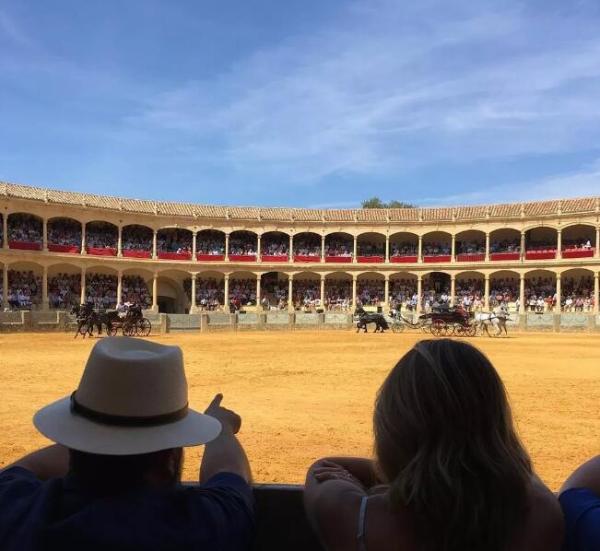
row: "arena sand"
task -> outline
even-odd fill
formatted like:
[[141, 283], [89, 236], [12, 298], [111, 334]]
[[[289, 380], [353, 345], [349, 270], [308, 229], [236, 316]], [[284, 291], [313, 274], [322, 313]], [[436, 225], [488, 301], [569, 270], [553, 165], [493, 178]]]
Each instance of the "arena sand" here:
[[[307, 468], [315, 458], [331, 454], [370, 455], [372, 448], [371, 414], [376, 390], [399, 357], [423, 335], [415, 333], [379, 335], [337, 331], [309, 332], [298, 331], [213, 334], [171, 334], [155, 338], [157, 342], [180, 345], [184, 350], [192, 407], [203, 409], [217, 391], [224, 393], [224, 405], [233, 408], [244, 417], [240, 437], [248, 452], [256, 482], [302, 483]], [[553, 490], [557, 490], [564, 479], [581, 462], [600, 451], [600, 337], [584, 335], [516, 334], [507, 339], [476, 338], [469, 340], [484, 351], [498, 368], [509, 392], [520, 434], [531, 454], [540, 476]], [[0, 334], [0, 377], [2, 392], [0, 404], [0, 465], [6, 465], [23, 454], [48, 443], [32, 426], [31, 417], [38, 408], [70, 393], [76, 388], [83, 366], [94, 340], [76, 340], [65, 334]], [[196, 481], [201, 448], [187, 450], [183, 479]]]

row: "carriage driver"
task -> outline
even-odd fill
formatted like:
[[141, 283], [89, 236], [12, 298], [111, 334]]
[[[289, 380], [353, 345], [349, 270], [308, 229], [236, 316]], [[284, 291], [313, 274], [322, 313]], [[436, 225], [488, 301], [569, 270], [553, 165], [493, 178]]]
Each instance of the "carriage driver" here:
[[117, 311], [119, 318], [125, 318], [128, 312], [130, 307], [134, 304], [128, 301], [127, 302], [117, 305]]

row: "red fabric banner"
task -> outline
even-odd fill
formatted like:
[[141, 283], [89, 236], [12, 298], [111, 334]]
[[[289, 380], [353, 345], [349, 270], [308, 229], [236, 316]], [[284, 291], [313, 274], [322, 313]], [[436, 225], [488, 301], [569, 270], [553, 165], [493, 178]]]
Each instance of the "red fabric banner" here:
[[520, 252], [498, 252], [496, 253], [491, 253], [489, 258], [493, 261], [501, 261], [520, 260]]
[[197, 260], [200, 261], [224, 261], [225, 257], [225, 256], [221, 254], [217, 255], [205, 254], [197, 253]]
[[358, 256], [358, 263], [383, 263], [384, 261], [384, 256], [380, 256], [376, 255], [378, 256]]
[[478, 253], [474, 254], [458, 254], [457, 257], [457, 261], [462, 262], [478, 262], [485, 261], [485, 253]]
[[419, 258], [415, 255], [411, 255], [407, 256], [392, 256], [389, 260], [393, 263], [417, 263], [418, 259]]
[[77, 246], [73, 245], [62, 245], [58, 244], [48, 243], [48, 250], [51, 252], [55, 252], [73, 254], [80, 254], [81, 248]]
[[594, 249], [565, 249], [562, 253], [562, 258], [585, 258], [594, 256]]
[[289, 257], [286, 255], [262, 255], [261, 258], [263, 262], [287, 262]]
[[319, 263], [321, 259], [321, 257], [319, 256], [303, 255], [294, 255], [293, 260], [294, 258], [294, 262], [300, 262]]
[[324, 260], [328, 263], [351, 263], [352, 261], [352, 257], [346, 256], [326, 256]]
[[184, 252], [180, 253], [174, 252], [166, 252], [158, 252], [158, 259], [168, 260], [185, 261], [191, 260], [192, 256], [191, 252]]
[[257, 255], [233, 255], [229, 254], [229, 260], [235, 262], [255, 262], [257, 257], [255, 256]]
[[134, 249], [124, 249], [123, 248], [122, 253], [124, 257], [135, 258], [150, 258], [152, 257], [152, 253], [153, 252], [149, 251]]
[[15, 241], [9, 241], [9, 249], [32, 250], [42, 250], [42, 244], [33, 242]]
[[432, 256], [428, 255], [423, 257], [423, 262], [426, 263], [440, 263], [451, 262], [451, 255], [444, 255]]
[[88, 254], [92, 255], [103, 256], [116, 256], [117, 254], [117, 249], [115, 248], [103, 248], [87, 247], [86, 249]]
[[526, 257], [525, 255], [526, 260], [535, 260], [556, 259], [556, 250], [537, 250], [535, 251], [526, 251]]

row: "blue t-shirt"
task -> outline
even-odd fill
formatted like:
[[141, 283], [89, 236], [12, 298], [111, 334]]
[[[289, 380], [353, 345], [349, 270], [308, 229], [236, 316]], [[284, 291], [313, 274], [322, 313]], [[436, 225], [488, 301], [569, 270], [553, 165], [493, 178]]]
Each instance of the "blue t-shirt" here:
[[220, 550], [235, 551], [249, 549], [254, 535], [254, 515], [252, 489], [240, 476], [229, 473], [218, 473], [202, 486], [180, 486], [159, 493], [148, 490], [133, 491], [116, 497], [96, 498], [83, 494], [70, 476], [42, 482], [25, 468], [13, 467], [0, 474], [0, 547], [3, 551], [54, 550], [180, 550]]
[[577, 488], [568, 490], [561, 494], [559, 498], [565, 520], [565, 536], [564, 551], [600, 551], [600, 496], [585, 488]]

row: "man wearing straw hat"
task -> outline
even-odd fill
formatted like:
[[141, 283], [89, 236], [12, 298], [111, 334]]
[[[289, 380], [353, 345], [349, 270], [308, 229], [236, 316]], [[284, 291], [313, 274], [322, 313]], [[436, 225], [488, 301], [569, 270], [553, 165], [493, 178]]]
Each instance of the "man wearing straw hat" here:
[[[41, 409], [34, 417], [34, 426], [56, 444], [26, 456], [0, 472], [0, 550], [75, 549], [79, 550], [116, 549], [156, 550], [175, 549], [239, 550], [248, 548], [253, 538], [254, 518], [249, 466], [246, 455], [235, 435], [242, 422], [236, 413], [221, 407], [222, 395], [217, 395], [203, 415], [189, 408], [182, 353], [179, 347], [162, 345], [138, 339], [121, 337], [104, 339], [95, 345], [89, 357], [77, 390], [70, 395]], [[206, 444], [199, 474], [200, 487], [184, 487], [179, 484], [183, 457], [182, 447]]]

